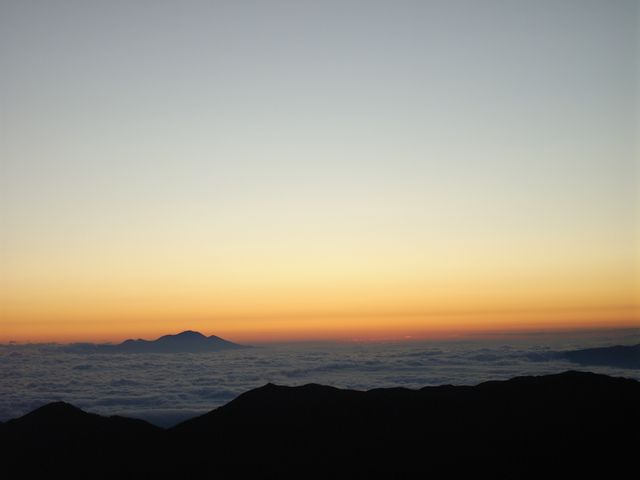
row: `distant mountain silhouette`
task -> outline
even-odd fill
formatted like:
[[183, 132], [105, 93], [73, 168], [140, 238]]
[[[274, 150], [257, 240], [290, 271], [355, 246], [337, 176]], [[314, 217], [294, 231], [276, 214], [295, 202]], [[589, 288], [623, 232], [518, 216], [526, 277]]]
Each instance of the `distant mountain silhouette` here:
[[631, 346], [615, 346], [584, 349], [566, 352], [562, 352], [563, 357], [573, 362], [583, 365], [590, 365], [607, 366], [623, 368], [640, 369], [640, 344]]
[[68, 350], [75, 352], [97, 353], [203, 353], [224, 350], [243, 348], [245, 347], [223, 339], [214, 335], [208, 337], [198, 332], [192, 331], [184, 331], [175, 335], [165, 335], [155, 340], [133, 339], [129, 339], [117, 345], [103, 344], [94, 344], [86, 343], [69, 345]]
[[557, 375], [515, 378], [508, 381], [488, 382], [472, 387], [440, 386], [415, 390], [393, 388], [364, 391], [347, 390], [313, 384], [296, 387], [268, 385], [244, 393], [226, 405], [165, 431], [140, 421], [91, 415], [67, 404], [55, 403], [8, 422], [0, 430], [0, 451], [5, 452], [4, 469], [11, 478], [54, 474], [114, 477], [141, 475], [146, 476], [264, 478], [389, 478], [423, 476], [488, 475], [492, 478], [539, 478], [545, 475], [576, 477], [589, 474], [617, 478], [634, 469], [640, 437], [640, 381], [579, 372], [568, 372]]

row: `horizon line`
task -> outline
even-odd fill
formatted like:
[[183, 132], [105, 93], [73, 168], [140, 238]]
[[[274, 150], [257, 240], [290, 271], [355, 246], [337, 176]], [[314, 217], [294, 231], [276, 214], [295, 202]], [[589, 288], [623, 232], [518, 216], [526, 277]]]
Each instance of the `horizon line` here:
[[484, 338], [519, 337], [531, 337], [550, 334], [582, 334], [630, 331], [640, 338], [640, 325], [619, 324], [621, 325], [598, 327], [594, 326], [576, 327], [519, 328], [515, 327], [498, 329], [452, 329], [448, 331], [440, 331], [422, 332], [411, 334], [400, 334], [383, 336], [377, 335], [368, 336], [364, 335], [336, 337], [324, 336], [265, 338], [246, 341], [242, 340], [237, 341], [224, 334], [208, 332], [204, 334], [201, 330], [189, 328], [176, 332], [170, 332], [158, 335], [122, 337], [118, 340], [104, 341], [87, 339], [83, 340], [61, 341], [14, 340], [0, 341], [0, 346], [33, 346], [44, 345], [59, 346], [81, 344], [115, 345], [130, 339], [152, 341], [165, 336], [176, 335], [190, 331], [199, 333], [206, 337], [215, 336], [228, 341], [259, 345], [266, 344], [299, 344], [322, 343], [347, 344], [352, 343], [427, 342], [431, 341], [440, 342], [467, 340]]

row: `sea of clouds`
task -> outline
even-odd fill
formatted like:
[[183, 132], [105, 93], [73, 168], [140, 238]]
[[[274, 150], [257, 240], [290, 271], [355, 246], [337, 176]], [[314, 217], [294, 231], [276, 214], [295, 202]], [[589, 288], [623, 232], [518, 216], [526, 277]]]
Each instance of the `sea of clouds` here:
[[557, 352], [578, 348], [638, 343], [640, 336], [638, 329], [592, 334], [531, 335], [488, 340], [482, 338], [443, 342], [411, 341], [384, 343], [305, 343], [255, 346], [251, 348], [202, 354], [144, 354], [72, 353], [62, 345], [0, 345], [0, 422], [17, 417], [49, 402], [63, 400], [89, 411], [109, 415], [115, 414], [145, 419], [160, 426], [169, 426], [222, 405], [244, 392], [269, 382], [286, 385], [317, 383], [345, 388], [364, 389], [398, 386], [412, 388], [443, 384], [472, 385], [487, 380], [509, 379], [515, 376], [556, 373], [572, 369], [583, 370], [640, 379], [640, 370], [580, 366], [558, 358]]

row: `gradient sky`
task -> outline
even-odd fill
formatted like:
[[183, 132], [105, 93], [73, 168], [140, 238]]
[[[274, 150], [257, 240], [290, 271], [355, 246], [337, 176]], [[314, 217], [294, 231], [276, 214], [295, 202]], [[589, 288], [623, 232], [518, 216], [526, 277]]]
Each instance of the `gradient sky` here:
[[239, 340], [303, 338], [373, 338], [432, 335], [473, 330], [640, 325], [639, 71], [640, 55], [640, 2], [619, 0], [487, 1], [14, 1], [0, 0], [0, 341], [118, 339], [195, 329]]

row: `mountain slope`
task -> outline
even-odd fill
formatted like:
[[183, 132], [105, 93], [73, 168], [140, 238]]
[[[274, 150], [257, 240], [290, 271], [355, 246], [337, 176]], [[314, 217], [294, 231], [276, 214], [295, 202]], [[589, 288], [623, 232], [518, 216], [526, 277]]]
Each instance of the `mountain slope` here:
[[204, 353], [217, 351], [247, 348], [214, 335], [208, 337], [198, 332], [188, 330], [174, 335], [165, 335], [155, 340], [133, 339], [129, 339], [117, 345], [101, 344], [74, 344], [67, 347], [67, 350], [76, 353], [93, 353], [97, 352], [102, 353]]
[[[519, 378], [470, 386], [427, 387], [417, 390], [397, 388], [356, 391], [311, 384], [294, 388], [269, 384], [245, 393], [226, 405], [165, 431], [125, 422], [118, 426], [113, 419], [88, 414], [69, 405], [54, 404], [7, 423], [0, 431], [2, 451], [8, 452], [8, 471], [45, 473], [82, 472], [98, 462], [105, 477], [137, 474], [193, 477], [354, 478], [489, 474], [493, 478], [535, 478], [552, 472], [574, 476], [598, 473], [615, 479], [633, 466], [640, 435], [640, 382], [576, 371], [556, 375]], [[58, 432], [54, 442], [40, 442], [50, 430]], [[60, 436], [60, 428], [72, 433]]]
[[125, 435], [153, 433], [161, 429], [141, 420], [117, 416], [106, 417], [84, 411], [66, 402], [54, 402], [39, 408], [21, 417], [6, 422], [5, 427], [8, 433], [25, 437], [32, 437], [40, 441], [43, 437], [59, 437], [69, 438], [73, 435], [87, 436], [112, 434], [119, 435]]
[[44, 406], [22, 417], [6, 422], [0, 430], [0, 451], [6, 455], [2, 464], [4, 470], [10, 475], [6, 478], [38, 478], [45, 475], [53, 475], [98, 477], [118, 471], [147, 472], [147, 465], [152, 465], [152, 452], [157, 449], [164, 433], [161, 429], [141, 420], [115, 416], [106, 417], [90, 413], [64, 402], [56, 402]]
[[207, 337], [198, 332], [192, 331], [185, 331], [175, 335], [165, 335], [153, 341], [149, 341], [140, 339], [135, 340], [129, 339], [118, 345], [114, 346], [115, 350], [120, 352], [149, 353], [179, 353], [183, 352], [198, 353], [220, 350], [241, 348], [241, 346], [223, 339], [214, 335]]
[[[487, 382], [474, 387], [441, 386], [412, 390], [400, 388], [371, 390], [366, 392], [335, 389], [316, 385], [289, 387], [270, 385], [245, 393], [225, 406], [174, 427], [171, 432], [179, 445], [189, 445], [189, 451], [205, 454], [200, 445], [214, 446], [229, 465], [247, 465], [243, 452], [251, 452], [253, 465], [259, 465], [275, 476], [292, 476], [311, 467], [317, 475], [333, 476], [336, 465], [345, 476], [378, 475], [389, 477], [449, 470], [467, 474], [483, 470], [512, 478], [549, 469], [578, 471], [583, 467], [588, 471], [617, 466], [622, 458], [633, 458], [633, 450], [640, 440], [640, 385], [637, 381], [579, 372], [568, 372], [560, 375], [518, 378], [504, 382]], [[583, 456], [590, 453], [591, 465], [583, 464]], [[529, 464], [528, 470], [522, 471], [520, 466]]]
[[615, 346], [594, 348], [576, 350], [562, 353], [563, 357], [573, 362], [583, 365], [594, 365], [624, 368], [640, 369], [640, 344], [631, 346], [623, 346], [619, 345]]

